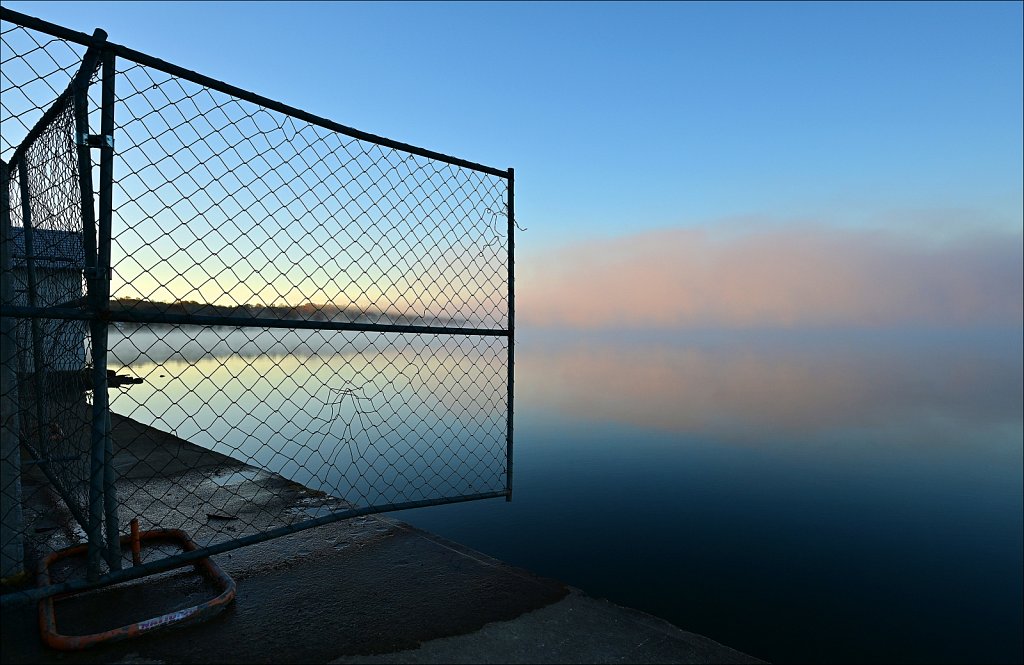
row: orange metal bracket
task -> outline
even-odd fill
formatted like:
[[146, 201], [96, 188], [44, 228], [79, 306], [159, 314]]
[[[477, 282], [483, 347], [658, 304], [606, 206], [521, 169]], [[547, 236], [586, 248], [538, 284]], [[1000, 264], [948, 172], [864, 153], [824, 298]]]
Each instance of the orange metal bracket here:
[[141, 565], [141, 549], [139, 523], [138, 518], [133, 518], [130, 523], [130, 529], [131, 549], [133, 562], [133, 566]]
[[[100, 633], [77, 636], [62, 635], [57, 630], [53, 596], [39, 602], [38, 615], [41, 635], [45, 644], [52, 648], [62, 650], [77, 650], [134, 637], [171, 626], [182, 626], [208, 619], [218, 613], [234, 599], [236, 591], [235, 581], [209, 558], [196, 560], [195, 568], [220, 588], [221, 592], [217, 597], [203, 603]], [[121, 537], [121, 546], [131, 545], [134, 555], [138, 550], [139, 542], [147, 540], [176, 541], [180, 543], [184, 551], [193, 551], [199, 548], [185, 532], [178, 529], [154, 529], [139, 533], [136, 526], [132, 534]], [[38, 577], [38, 586], [46, 586], [50, 584], [49, 566], [55, 561], [72, 556], [86, 554], [88, 545], [80, 545], [50, 554], [41, 561]]]

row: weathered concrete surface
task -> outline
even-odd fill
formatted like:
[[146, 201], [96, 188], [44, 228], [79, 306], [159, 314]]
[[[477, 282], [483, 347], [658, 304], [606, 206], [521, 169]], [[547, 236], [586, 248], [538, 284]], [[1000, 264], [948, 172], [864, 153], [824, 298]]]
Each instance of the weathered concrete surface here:
[[[389, 518], [376, 516], [336, 523], [214, 557], [238, 583], [237, 599], [222, 614], [202, 624], [170, 630], [84, 652], [60, 653], [41, 646], [34, 607], [4, 609], [2, 623], [3, 662], [115, 663], [446, 662], [757, 662], [749, 657], [644, 614], [587, 597], [554, 580], [542, 578]], [[57, 602], [57, 625], [65, 635], [97, 632], [201, 602], [215, 594], [189, 568]], [[168, 456], [159, 478], [148, 480], [135, 464], [122, 468], [127, 480], [148, 489], [147, 516], [160, 509], [170, 470], [188, 480], [190, 489], [208, 488], [187, 511], [194, 521], [190, 530], [201, 535], [211, 527], [201, 523], [210, 501], [217, 503], [223, 482], [243, 483], [244, 496], [257, 497], [264, 490], [275, 503], [291, 496], [293, 512], [303, 513], [317, 497], [296, 489], [293, 496], [281, 492], [289, 482], [225, 458], [204, 458], [186, 442], [167, 440], [163, 444], [182, 448]], [[223, 505], [222, 510], [245, 510], [245, 506]]]
[[[492, 663], [662, 663], [758, 662], [747, 656], [645, 614], [588, 597], [553, 580], [543, 579], [396, 521], [370, 518], [357, 525], [331, 525], [216, 558], [238, 581], [238, 598], [223, 614], [207, 622], [81, 653], [57, 653], [41, 646], [31, 608], [3, 613], [4, 662], [241, 663], [319, 662]], [[204, 597], [193, 576], [180, 574], [58, 603], [58, 624], [63, 632], [85, 632], [147, 617]]]
[[332, 663], [637, 663], [755, 663], [762, 662], [702, 636], [687, 632], [652, 616], [589, 597], [573, 588], [569, 595], [560, 601], [525, 614], [514, 620], [492, 623], [473, 633], [426, 642], [417, 649], [380, 655], [341, 657]]

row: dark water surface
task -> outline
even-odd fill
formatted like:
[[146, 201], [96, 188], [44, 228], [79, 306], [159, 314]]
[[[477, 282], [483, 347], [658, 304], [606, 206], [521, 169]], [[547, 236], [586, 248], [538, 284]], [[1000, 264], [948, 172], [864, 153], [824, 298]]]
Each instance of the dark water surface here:
[[[1021, 330], [985, 332], [785, 332], [589, 333], [520, 329], [516, 351], [514, 502], [488, 500], [398, 513], [402, 519], [522, 567], [660, 617], [766, 660], [841, 662], [1017, 661], [1022, 660], [1022, 375], [1024, 363]], [[370, 504], [502, 489], [504, 477], [504, 347], [497, 342], [270, 331], [195, 330], [139, 331], [113, 340], [114, 360], [147, 381], [114, 398], [115, 411], [357, 503]], [[447, 445], [474, 452], [456, 460]]]
[[1022, 345], [1020, 331], [975, 333], [796, 333], [584, 334], [525, 330], [517, 343], [514, 502], [494, 500], [399, 513], [401, 518], [502, 559], [629, 606], [640, 608], [751, 654], [774, 661], [1022, 661]]

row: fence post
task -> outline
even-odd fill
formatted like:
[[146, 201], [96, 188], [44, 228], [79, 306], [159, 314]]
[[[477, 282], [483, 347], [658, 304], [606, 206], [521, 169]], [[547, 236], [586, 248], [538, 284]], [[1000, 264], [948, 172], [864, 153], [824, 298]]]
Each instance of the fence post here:
[[[0, 418], [2, 422], [0, 433], [0, 498], [2, 502], [2, 516], [0, 520], [0, 578], [6, 579], [16, 577], [24, 572], [23, 529], [21, 474], [21, 461], [19, 443], [19, 424], [17, 382], [15, 369], [16, 343], [14, 318], [5, 316], [0, 319], [0, 357]], [[0, 162], [0, 240], [0, 296], [5, 307], [14, 303], [13, 293], [11, 252], [10, 179], [7, 164]]]
[[508, 177], [507, 233], [508, 237], [508, 330], [509, 334], [507, 339], [508, 347], [507, 403], [508, 407], [506, 441], [506, 501], [511, 501], [512, 497], [513, 469], [513, 433], [514, 387], [515, 304], [514, 295], [514, 236], [515, 224], [514, 201], [514, 168], [508, 168]]
[[[89, 143], [88, 91], [100, 54], [94, 46], [86, 52], [82, 66], [72, 84], [74, 92], [75, 129], [78, 159], [86, 270], [87, 300], [91, 315], [89, 320], [93, 363], [92, 374], [93, 404], [91, 420], [91, 462], [90, 469], [88, 539], [88, 578], [93, 581], [99, 577], [101, 555], [112, 569], [119, 564], [119, 557], [113, 558], [105, 545], [103, 529], [104, 501], [103, 496], [107, 422], [106, 323], [99, 318], [105, 308], [103, 294], [104, 277], [98, 262], [98, 239], [93, 193], [92, 164]], [[105, 41], [106, 33], [101, 30], [96, 30], [93, 38]]]
[[[121, 569], [121, 555], [115, 469], [113, 462], [113, 449], [108, 396], [106, 381], [106, 356], [108, 348], [112, 214], [113, 165], [114, 157], [113, 135], [114, 129], [115, 79], [116, 74], [114, 52], [105, 48], [101, 55], [102, 78], [101, 107], [101, 141], [98, 230], [96, 277], [97, 291], [95, 303], [99, 317], [95, 324], [103, 343], [97, 346], [97, 334], [93, 336], [94, 352], [100, 345], [103, 351], [103, 377], [102, 398], [104, 451], [103, 488], [108, 559], [111, 570]], [[100, 400], [100, 388], [97, 384], [94, 394], [94, 409]]]

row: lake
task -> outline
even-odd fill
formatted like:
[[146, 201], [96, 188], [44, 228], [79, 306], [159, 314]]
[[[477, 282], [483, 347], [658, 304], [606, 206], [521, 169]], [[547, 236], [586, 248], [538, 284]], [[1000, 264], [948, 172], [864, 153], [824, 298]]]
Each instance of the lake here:
[[[658, 616], [764, 659], [845, 662], [1021, 661], [1022, 655], [1022, 532], [1023, 359], [1021, 331], [785, 331], [591, 332], [525, 329], [516, 338], [515, 497], [404, 511], [395, 516], [516, 565]], [[352, 500], [381, 501], [503, 488], [504, 340], [416, 340], [420, 355], [403, 353], [409, 338], [335, 335], [312, 344], [297, 331], [242, 334], [207, 331], [114, 333], [112, 368], [123, 365], [148, 381], [114, 397], [113, 410]], [[368, 451], [390, 463], [377, 468]]]

